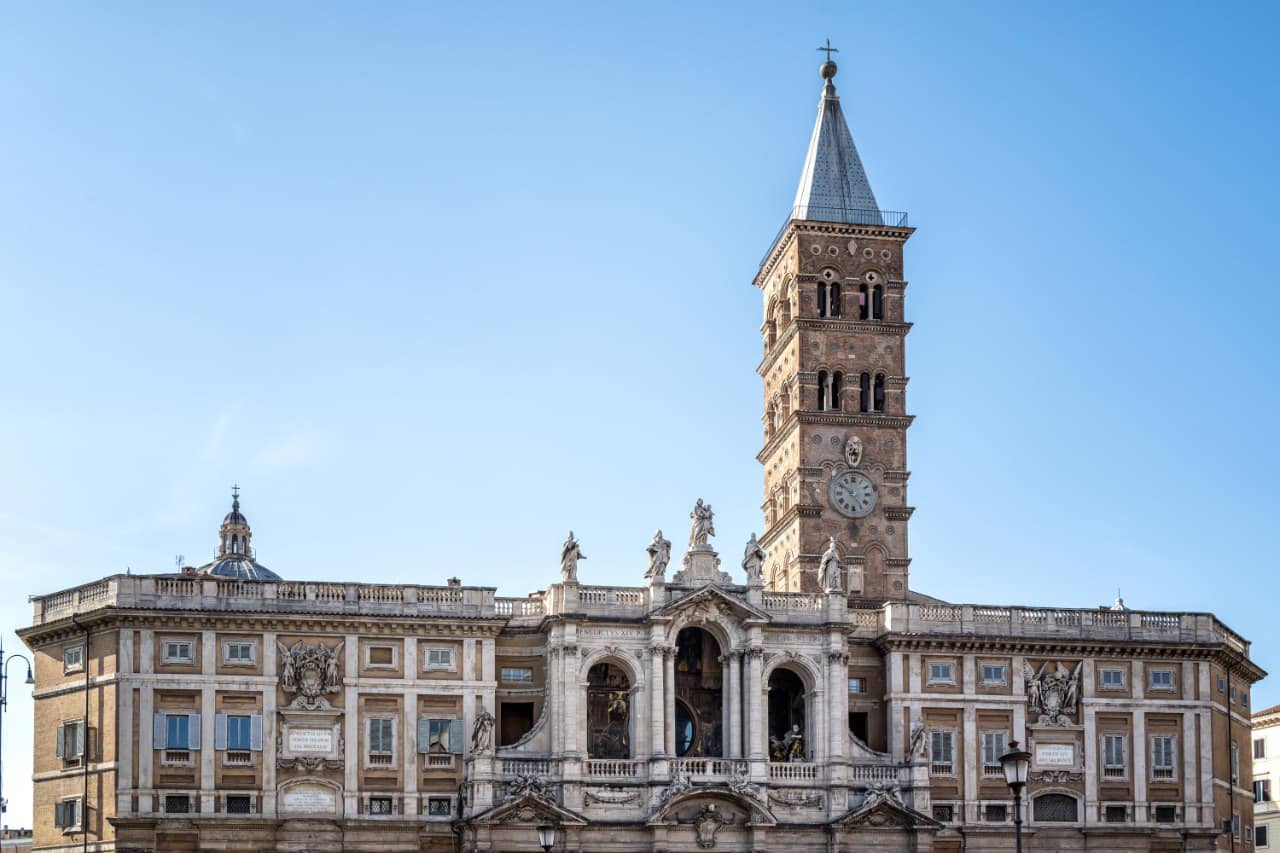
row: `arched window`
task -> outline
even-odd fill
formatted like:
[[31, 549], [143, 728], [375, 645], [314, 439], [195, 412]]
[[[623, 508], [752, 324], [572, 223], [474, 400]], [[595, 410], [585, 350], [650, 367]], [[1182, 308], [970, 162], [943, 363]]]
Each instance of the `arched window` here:
[[841, 299], [841, 286], [839, 282], [835, 282], [830, 285], [829, 305], [830, 305], [830, 317], [840, 317], [842, 308]]
[[670, 710], [676, 723], [675, 751], [678, 756], [723, 757], [723, 718], [722, 687], [724, 675], [721, 663], [721, 648], [715, 637], [700, 627], [686, 627], [677, 634], [675, 661], [675, 707]]
[[881, 285], [876, 285], [872, 288], [871, 311], [871, 319], [876, 320], [883, 320], [883, 289]]
[[588, 757], [593, 758], [616, 759], [626, 759], [631, 757], [630, 725], [630, 682], [626, 673], [618, 666], [607, 663], [598, 663], [589, 670], [587, 691]]
[[865, 284], [859, 284], [859, 295], [858, 299], [859, 305], [859, 319], [866, 321], [869, 317], [869, 309], [870, 307], [868, 295], [868, 286]]
[[829, 378], [827, 371], [819, 371], [818, 376], [817, 403], [817, 411], [825, 411], [828, 407], [828, 403], [830, 391]]
[[804, 761], [810, 757], [806, 723], [805, 690], [802, 680], [795, 672], [785, 669], [776, 669], [770, 675], [768, 682], [768, 717], [770, 761], [777, 762]]
[[231, 550], [233, 554], [239, 554], [239, 540], [238, 535], [232, 535], [232, 548]]
[[863, 372], [860, 376], [860, 411], [865, 413], [872, 411], [871, 406], [871, 395], [872, 385], [870, 373]]
[[834, 411], [839, 411], [841, 408], [841, 391], [843, 379], [843, 374], [835, 371], [832, 375], [829, 397], [829, 408]]
[[874, 380], [873, 403], [873, 411], [878, 412], [885, 412], [885, 397], [884, 382], [885, 378], [883, 373], [877, 373]]
[[818, 286], [817, 296], [818, 310], [818, 317], [827, 317], [827, 294], [826, 285], [820, 283]]

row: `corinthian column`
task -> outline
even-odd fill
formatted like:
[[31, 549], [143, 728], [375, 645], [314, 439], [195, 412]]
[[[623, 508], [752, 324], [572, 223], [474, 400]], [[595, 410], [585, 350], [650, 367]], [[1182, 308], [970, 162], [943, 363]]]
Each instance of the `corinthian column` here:
[[763, 731], [764, 703], [763, 698], [763, 648], [754, 644], [759, 639], [753, 636], [753, 645], [747, 652], [747, 664], [748, 674], [746, 704], [748, 717], [746, 753], [750, 759], [762, 761], [766, 758]]
[[729, 758], [742, 758], [742, 689], [741, 685], [742, 653], [736, 650], [729, 653], [729, 676], [728, 680], [729, 724], [726, 736]]
[[649, 647], [650, 693], [651, 709], [650, 746], [651, 755], [656, 758], [665, 754], [665, 704], [666, 692], [664, 647], [659, 644], [654, 644]]

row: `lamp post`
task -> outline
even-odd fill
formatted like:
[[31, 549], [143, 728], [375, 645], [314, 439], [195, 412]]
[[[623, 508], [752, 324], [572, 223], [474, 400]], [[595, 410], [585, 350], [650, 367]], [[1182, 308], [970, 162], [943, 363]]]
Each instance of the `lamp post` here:
[[1015, 853], [1021, 853], [1022, 848], [1021, 839], [1022, 816], [1021, 809], [1021, 801], [1022, 791], [1027, 782], [1031, 757], [1030, 753], [1019, 749], [1017, 740], [1009, 742], [1009, 751], [1000, 757], [1000, 761], [1006, 782], [1013, 795], [1015, 838]]
[[541, 847], [545, 853], [549, 853], [555, 845], [556, 837], [556, 826], [549, 823], [538, 825], [537, 830], [538, 840]]
[[27, 674], [25, 682], [28, 686], [34, 684], [33, 674], [30, 662], [24, 655], [17, 653], [10, 655], [6, 658], [3, 651], [2, 640], [0, 640], [0, 823], [4, 822], [2, 817], [7, 810], [7, 801], [3, 794], [3, 723], [4, 713], [7, 709], [8, 695], [8, 683], [7, 666], [16, 658], [22, 659], [27, 665]]

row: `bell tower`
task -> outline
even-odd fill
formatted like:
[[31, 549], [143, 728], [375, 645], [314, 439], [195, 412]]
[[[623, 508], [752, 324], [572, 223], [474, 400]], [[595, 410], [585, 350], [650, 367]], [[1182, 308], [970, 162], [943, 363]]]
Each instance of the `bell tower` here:
[[757, 457], [764, 467], [765, 584], [774, 591], [817, 592], [819, 559], [834, 536], [845, 573], [843, 587], [850, 597], [875, 600], [906, 598], [908, 574], [908, 522], [913, 510], [907, 503], [906, 433], [913, 417], [906, 414], [904, 344], [910, 325], [904, 319], [903, 249], [911, 233], [906, 214], [880, 210], [842, 112], [833, 81], [838, 68], [829, 55], [820, 70], [824, 88], [793, 209], [753, 280], [764, 296], [763, 359], [757, 369], [764, 382], [764, 445]]

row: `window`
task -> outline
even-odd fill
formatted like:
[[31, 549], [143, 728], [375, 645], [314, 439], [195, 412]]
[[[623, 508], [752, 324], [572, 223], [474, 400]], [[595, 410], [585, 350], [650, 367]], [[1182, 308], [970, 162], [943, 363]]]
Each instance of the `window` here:
[[1252, 843], [1252, 827], [1246, 826], [1244, 829], [1244, 843], [1247, 845]]
[[247, 715], [229, 715], [227, 719], [227, 736], [226, 749], [231, 750], [249, 750], [251, 746], [250, 729], [251, 718]]
[[1239, 783], [1239, 751], [1238, 746], [1233, 740], [1230, 744], [1230, 780], [1233, 785]]
[[366, 645], [365, 650], [365, 665], [369, 668], [382, 668], [386, 669], [395, 668], [397, 659], [396, 647], [391, 645]]
[[190, 715], [182, 714], [180, 715], [166, 715], [165, 743], [166, 749], [179, 749], [183, 750], [190, 749]]
[[841, 286], [839, 282], [834, 282], [830, 284], [829, 308], [829, 316], [837, 318], [841, 316], [842, 312]]
[[932, 815], [935, 820], [942, 823], [952, 822], [954, 819], [954, 806], [949, 804], [943, 805], [936, 804], [932, 806]]
[[430, 670], [436, 669], [451, 670], [454, 666], [454, 650], [450, 647], [432, 647], [427, 649], [426, 668]]
[[1253, 781], [1253, 789], [1256, 804], [1271, 801], [1270, 792], [1270, 779], [1261, 779]]
[[868, 740], [868, 724], [869, 716], [867, 712], [851, 712], [849, 715], [849, 728], [852, 736], [865, 745]]
[[1232, 814], [1231, 823], [1231, 834], [1236, 838], [1240, 838], [1241, 826], [1240, 814], [1236, 812]]
[[64, 674], [83, 671], [83, 660], [84, 646], [75, 646], [64, 649], [63, 654]]
[[1149, 671], [1149, 685], [1150, 689], [1160, 691], [1170, 691], [1174, 690], [1174, 673], [1172, 669], [1153, 669]]
[[368, 803], [368, 813], [372, 815], [389, 815], [393, 813], [393, 801], [391, 797], [385, 796], [374, 796], [369, 798]]
[[451, 730], [453, 721], [448, 719], [429, 719], [428, 724], [428, 751], [450, 753], [452, 745]]
[[190, 664], [194, 662], [193, 649], [193, 643], [188, 640], [165, 640], [162, 644], [162, 662], [172, 664]]
[[81, 720], [69, 722], [64, 722], [57, 727], [55, 749], [55, 757], [62, 759], [64, 763], [77, 763], [84, 757], [86, 742], [85, 722]]
[[452, 813], [452, 800], [448, 797], [433, 797], [428, 797], [427, 804], [427, 815], [431, 817], [451, 817]]
[[1106, 805], [1104, 813], [1105, 821], [1109, 823], [1123, 823], [1127, 821], [1127, 807], [1123, 805]]
[[1007, 751], [1007, 733], [1003, 731], [983, 731], [981, 735], [982, 755], [982, 775], [986, 777], [1003, 778], [1003, 771], [1000, 759]]
[[253, 812], [253, 808], [252, 797], [248, 795], [228, 795], [225, 800], [226, 806], [225, 811], [230, 814], [248, 814]]
[[1248, 706], [1249, 700], [1247, 692], [1241, 692], [1240, 704], [1243, 706]]
[[874, 379], [873, 397], [872, 401], [873, 411], [879, 413], [885, 411], [885, 375], [882, 373], [876, 373]]
[[987, 804], [984, 809], [984, 820], [987, 822], [1005, 822], [1007, 819], [1007, 806], [1004, 804]]
[[1269, 837], [1268, 826], [1264, 825], [1260, 825], [1255, 828], [1255, 847], [1259, 847], [1264, 848], [1269, 846]]
[[153, 749], [163, 750], [161, 763], [165, 765], [189, 765], [193, 762], [192, 751], [200, 749], [201, 715], [192, 713], [172, 713], [158, 712], [153, 717]]
[[1229, 702], [1236, 702], [1236, 690], [1234, 686], [1230, 686], [1228, 690], [1229, 698]]
[[225, 665], [242, 666], [253, 666], [256, 658], [256, 643], [252, 641], [237, 641], [224, 642], [223, 649], [223, 661]]
[[54, 826], [67, 832], [74, 831], [80, 828], [81, 820], [81, 801], [79, 797], [63, 799], [55, 803]]
[[393, 765], [394, 747], [394, 719], [386, 717], [373, 717], [368, 719], [367, 724], [368, 735], [366, 755], [368, 766], [389, 766]]
[[932, 662], [928, 664], [928, 684], [955, 684], [953, 663], [946, 662]]
[[1220, 695], [1226, 692], [1225, 680], [1220, 677], [1217, 682], [1217, 690]]
[[191, 799], [189, 795], [165, 795], [163, 803], [163, 809], [166, 814], [186, 814], [191, 812]]
[[1151, 779], [1158, 781], [1171, 781], [1175, 779], [1176, 767], [1175, 742], [1175, 736], [1168, 734], [1158, 734], [1151, 737], [1151, 754], [1152, 758], [1151, 773]]
[[876, 285], [872, 288], [871, 303], [871, 320], [879, 320], [883, 319], [883, 289], [881, 285]]
[[518, 667], [503, 667], [500, 672], [501, 681], [509, 683], [532, 683], [533, 679], [533, 672], [532, 668]]
[[864, 284], [860, 284], [858, 297], [859, 311], [859, 319], [864, 321], [870, 319], [870, 303], [868, 285]]
[[1007, 667], [1002, 664], [983, 664], [981, 671], [981, 680], [984, 685], [1005, 685], [1007, 682]]
[[1074, 822], [1078, 820], [1078, 803], [1075, 798], [1064, 794], [1044, 794], [1035, 799], [1033, 805], [1033, 817], [1036, 822]]
[[1127, 764], [1127, 735], [1121, 734], [1103, 734], [1103, 778], [1124, 778]]
[[1123, 690], [1125, 687], [1125, 670], [1117, 668], [1101, 669], [1101, 676], [1100, 689], [1105, 690]]
[[1156, 805], [1154, 820], [1158, 823], [1175, 823], [1177, 820], [1177, 807], [1173, 805]]
[[866, 682], [865, 678], [857, 677], [848, 679], [849, 684], [848, 691], [851, 694], [866, 694]]
[[931, 774], [949, 776], [954, 774], [954, 732], [949, 730], [936, 730], [931, 733], [930, 739], [931, 753]]

